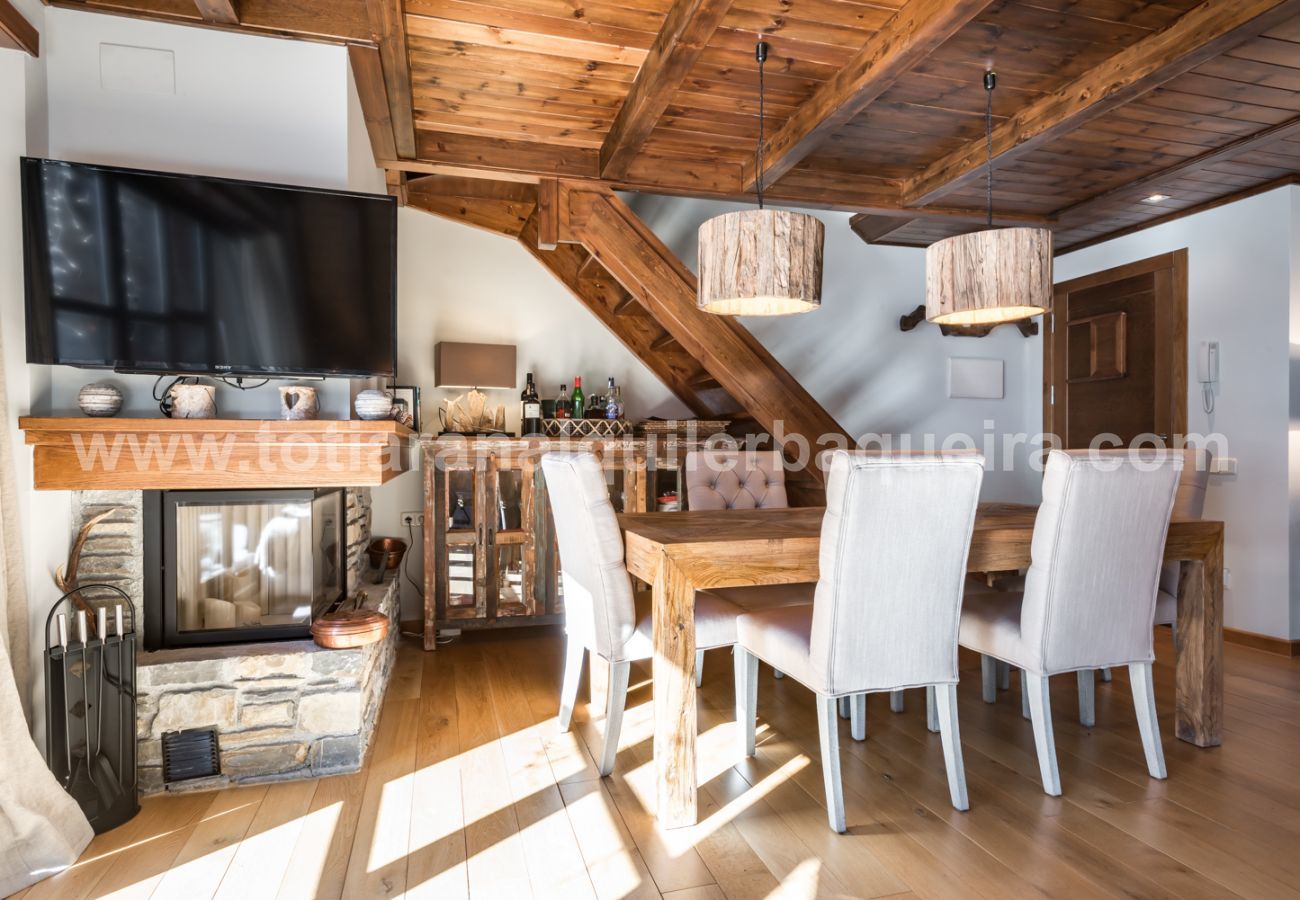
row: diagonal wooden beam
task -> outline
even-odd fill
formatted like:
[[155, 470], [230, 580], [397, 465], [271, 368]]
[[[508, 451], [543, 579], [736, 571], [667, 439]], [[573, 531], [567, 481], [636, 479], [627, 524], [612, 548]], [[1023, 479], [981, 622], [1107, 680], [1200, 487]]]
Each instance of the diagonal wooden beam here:
[[874, 216], [863, 214], [857, 214], [850, 219], [850, 227], [865, 243], [872, 244], [901, 229], [912, 223], [914, 219], [903, 217]]
[[1300, 135], [1300, 116], [1286, 121], [1174, 165], [1108, 190], [1059, 210], [1054, 216], [1067, 225], [1100, 206], [1104, 206], [1119, 200], [1137, 200], [1162, 184], [1176, 180], [1187, 174], [1283, 140]]
[[239, 24], [238, 0], [194, 0], [198, 10], [204, 21], [215, 24], [232, 25]]
[[[842, 127], [989, 5], [992, 0], [910, 0], [874, 34], [854, 57], [797, 109], [780, 130], [764, 143], [764, 181], [773, 183], [810, 154], [827, 138]], [[746, 189], [752, 188], [757, 180], [756, 162], [745, 164], [743, 182]]]
[[[993, 152], [995, 159], [1008, 159], [1042, 145], [1122, 105], [1235, 46], [1300, 13], [1300, 0], [1206, 0], [1168, 27], [1133, 44], [1062, 87], [1040, 98], [998, 125], [993, 131]], [[902, 199], [909, 205], [923, 205], [983, 174], [986, 158], [986, 144], [983, 136], [942, 157], [906, 183]]]
[[8, 0], [0, 0], [0, 48], [15, 49], [26, 52], [34, 57], [39, 56], [39, 34], [35, 28]]
[[602, 177], [609, 179], [622, 178], [674, 95], [730, 8], [732, 0], [675, 0], [666, 15], [664, 23], [649, 52], [601, 147], [599, 171]]
[[379, 49], [397, 154], [402, 158], [410, 159], [416, 157], [416, 140], [411, 71], [407, 43], [403, 0], [365, 0], [366, 12], [372, 39]]

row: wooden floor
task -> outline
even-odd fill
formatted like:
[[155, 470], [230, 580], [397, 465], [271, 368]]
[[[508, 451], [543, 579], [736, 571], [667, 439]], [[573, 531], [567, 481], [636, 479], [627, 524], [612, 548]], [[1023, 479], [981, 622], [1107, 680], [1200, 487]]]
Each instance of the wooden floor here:
[[652, 817], [650, 694], [646, 667], [635, 668], [616, 775], [601, 781], [591, 760], [600, 740], [600, 720], [581, 706], [573, 734], [559, 733], [555, 725], [562, 641], [556, 631], [524, 630], [467, 638], [432, 655], [403, 645], [367, 769], [350, 777], [148, 799], [136, 820], [95, 840], [75, 868], [28, 891], [25, 898], [142, 897], [193, 898], [428, 897], [662, 897], [680, 900], [728, 897], [1283, 897], [1300, 896], [1300, 663], [1229, 645], [1225, 745], [1202, 751], [1173, 739], [1171, 647], [1162, 631], [1156, 679], [1170, 779], [1162, 784], [1147, 777], [1126, 679], [1097, 687], [1098, 725], [1090, 730], [1076, 724], [1074, 677], [1055, 679], [1053, 698], [1064, 798], [1041, 794], [1029, 725], [1021, 719], [1017, 685], [992, 707], [980, 701], [978, 666], [964, 659], [960, 714], [972, 809], [963, 815], [950, 808], [938, 737], [925, 731], [922, 695], [910, 692], [905, 714], [890, 714], [884, 697], [871, 698], [867, 742], [841, 737], [849, 834], [837, 837], [826, 828], [813, 704], [802, 687], [762, 670], [758, 755], [739, 762], [734, 751], [730, 655], [710, 652], [701, 700], [701, 823], [692, 829], [659, 832]]

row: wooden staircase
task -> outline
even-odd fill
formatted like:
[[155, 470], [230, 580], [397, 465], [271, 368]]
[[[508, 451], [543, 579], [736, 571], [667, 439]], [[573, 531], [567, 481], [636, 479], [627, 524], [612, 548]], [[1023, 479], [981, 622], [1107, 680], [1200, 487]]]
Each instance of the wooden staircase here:
[[[740, 437], [761, 433], [771, 436], [768, 446], [781, 445], [791, 459], [805, 463], [788, 480], [793, 503], [822, 503], [821, 474], [814, 464], [818, 450], [853, 444], [841, 427], [745, 327], [732, 318], [709, 315], [696, 308], [696, 278], [616, 194], [584, 187], [551, 186], [552, 200], [539, 205], [537, 185], [485, 181], [437, 174], [408, 180], [402, 189], [409, 206], [516, 239], [669, 387], [696, 417], [732, 420], [732, 433]], [[557, 241], [548, 249], [542, 233]]]

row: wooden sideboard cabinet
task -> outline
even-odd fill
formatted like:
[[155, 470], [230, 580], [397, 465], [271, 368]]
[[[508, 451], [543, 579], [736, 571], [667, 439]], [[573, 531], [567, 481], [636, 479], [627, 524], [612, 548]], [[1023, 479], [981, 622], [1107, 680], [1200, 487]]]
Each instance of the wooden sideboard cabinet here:
[[652, 511], [658, 494], [671, 489], [684, 498], [683, 470], [685, 454], [694, 444], [636, 439], [528, 439], [443, 437], [423, 442], [425, 566], [424, 648], [433, 649], [440, 628], [473, 629], [545, 624], [563, 621], [563, 598], [558, 551], [540, 460], [547, 450], [591, 450], [602, 460], [614, 508], [619, 512]]

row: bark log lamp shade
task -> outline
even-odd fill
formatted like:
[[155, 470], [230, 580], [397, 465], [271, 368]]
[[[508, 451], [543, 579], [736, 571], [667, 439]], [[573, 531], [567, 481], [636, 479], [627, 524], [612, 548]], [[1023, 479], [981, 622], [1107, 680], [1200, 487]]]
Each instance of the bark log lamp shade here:
[[514, 345], [444, 342], [438, 342], [435, 346], [435, 387], [513, 389], [517, 384], [516, 349]]
[[997, 80], [993, 72], [986, 72], [984, 79], [986, 94], [986, 126], [989, 143], [987, 182], [988, 229], [939, 241], [928, 248], [926, 258], [926, 319], [941, 325], [989, 325], [1020, 320], [1049, 312], [1053, 295], [1052, 234], [1047, 229], [1026, 227], [995, 229], [993, 224], [992, 95]]
[[728, 213], [706, 221], [699, 229], [699, 280], [697, 306], [707, 312], [722, 315], [772, 316], [807, 312], [820, 307], [824, 224], [814, 216], [785, 210], [768, 210], [763, 207], [764, 98], [763, 67], [770, 45], [759, 40], [755, 55], [758, 65], [760, 107], [756, 187], [758, 209]]

